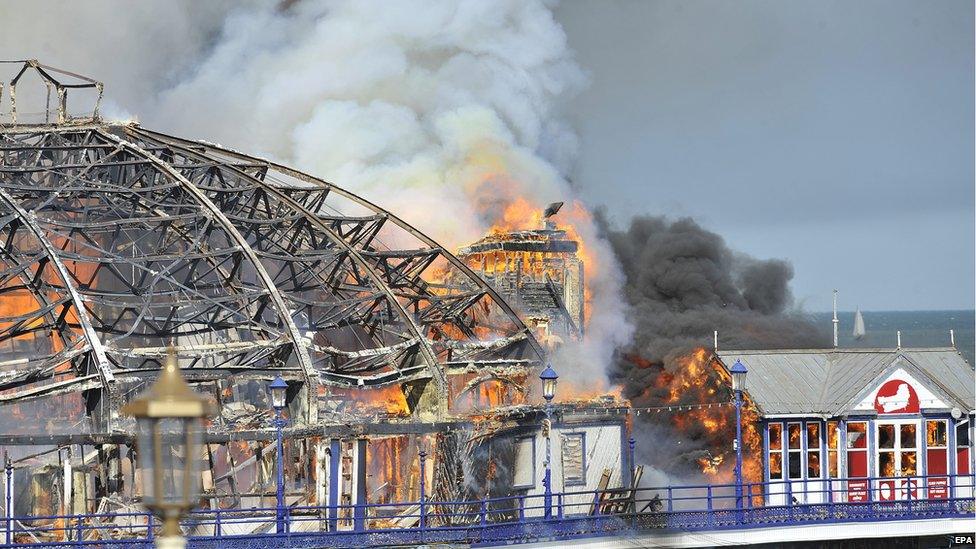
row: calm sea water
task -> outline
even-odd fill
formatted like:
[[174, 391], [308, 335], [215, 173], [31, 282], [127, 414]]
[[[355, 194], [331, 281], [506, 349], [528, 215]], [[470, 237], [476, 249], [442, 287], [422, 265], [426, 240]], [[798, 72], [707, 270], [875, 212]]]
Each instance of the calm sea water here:
[[[852, 335], [855, 313], [851, 311], [839, 312], [839, 347], [882, 348], [892, 348], [896, 346], [896, 332], [901, 330], [902, 347], [945, 347], [950, 345], [949, 329], [954, 330], [956, 347], [970, 364], [974, 364], [974, 358], [976, 343], [976, 310], [958, 310], [956, 311], [862, 311], [866, 330], [865, 336], [859, 340], [855, 340]], [[830, 329], [832, 313], [815, 313], [811, 315], [815, 322]]]

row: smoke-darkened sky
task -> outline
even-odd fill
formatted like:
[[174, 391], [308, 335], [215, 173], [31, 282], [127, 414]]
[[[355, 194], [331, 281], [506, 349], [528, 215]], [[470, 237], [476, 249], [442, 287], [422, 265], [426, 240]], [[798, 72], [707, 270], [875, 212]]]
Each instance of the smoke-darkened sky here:
[[731, 246], [754, 256], [788, 258], [794, 265], [793, 291], [798, 304], [809, 310], [829, 309], [831, 288], [839, 288], [842, 309], [906, 309], [973, 308], [974, 297], [973, 1], [840, 1], [677, 0], [671, 1], [564, 1], [555, 11], [581, 64], [590, 74], [590, 85], [568, 106], [583, 145], [573, 178], [589, 201], [606, 204], [620, 226], [637, 213], [687, 215], [722, 235]]
[[[871, 310], [969, 308], [974, 307], [974, 74], [972, 0], [906, 1], [619, 0], [544, 2], [372, 2], [248, 0], [127, 2], [105, 0], [84, 3], [0, 2], [0, 59], [32, 58], [104, 80], [109, 115], [134, 116], [151, 127], [214, 140], [294, 164], [362, 192], [402, 214], [404, 200], [418, 212], [445, 209], [466, 166], [472, 134], [500, 143], [509, 168], [537, 202], [572, 199], [561, 179], [568, 176], [589, 205], [606, 205], [609, 218], [622, 229], [635, 214], [690, 216], [705, 229], [720, 234], [731, 249], [760, 258], [781, 258], [793, 263], [792, 304], [812, 311], [829, 309], [831, 288], [840, 288], [841, 308]], [[414, 219], [438, 239], [475, 234], [480, 227], [434, 227]], [[439, 217], [458, 225], [474, 218], [460, 215]]]

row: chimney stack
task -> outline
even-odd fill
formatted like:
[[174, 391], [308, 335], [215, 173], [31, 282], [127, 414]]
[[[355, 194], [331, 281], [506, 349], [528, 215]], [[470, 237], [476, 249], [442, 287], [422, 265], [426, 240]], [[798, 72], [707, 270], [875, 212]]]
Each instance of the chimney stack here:
[[954, 331], [955, 330], [951, 329], [949, 330], [950, 342], [952, 348], [955, 348]]
[[901, 332], [900, 330], [896, 332], [897, 342], [897, 348], [900, 349], [901, 349]]

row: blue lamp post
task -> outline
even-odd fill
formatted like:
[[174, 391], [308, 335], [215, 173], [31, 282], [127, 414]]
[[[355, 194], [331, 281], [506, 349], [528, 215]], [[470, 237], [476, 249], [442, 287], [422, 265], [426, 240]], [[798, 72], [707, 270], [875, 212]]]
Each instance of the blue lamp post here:
[[282, 430], [286, 423], [282, 416], [282, 411], [286, 405], [286, 393], [288, 385], [279, 375], [268, 385], [271, 395], [272, 406], [275, 411], [275, 417], [273, 423], [276, 430], [277, 455], [276, 464], [276, 533], [285, 533], [285, 510], [283, 460], [283, 434]]
[[545, 409], [546, 421], [544, 427], [545, 440], [546, 444], [545, 461], [545, 475], [543, 480], [544, 488], [544, 512], [547, 519], [552, 517], [551, 461], [551, 411], [552, 403], [555, 393], [558, 376], [551, 366], [547, 364], [547, 368], [539, 375], [542, 382], [543, 396], [546, 402]]
[[730, 371], [732, 378], [732, 386], [734, 393], [736, 417], [735, 423], [736, 427], [735, 449], [736, 453], [735, 475], [736, 485], [735, 491], [737, 511], [741, 512], [743, 505], [742, 450], [742, 435], [741, 420], [742, 394], [745, 388], [745, 383], [747, 372], [747, 368], [737, 359]]

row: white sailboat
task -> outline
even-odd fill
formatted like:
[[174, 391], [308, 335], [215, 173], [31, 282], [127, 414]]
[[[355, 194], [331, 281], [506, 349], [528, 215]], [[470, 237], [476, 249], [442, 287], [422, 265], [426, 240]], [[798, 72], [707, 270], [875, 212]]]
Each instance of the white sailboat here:
[[855, 315], [853, 333], [853, 337], [858, 340], [862, 339], [866, 333], [864, 321], [862, 314], [859, 308], [858, 308]]

